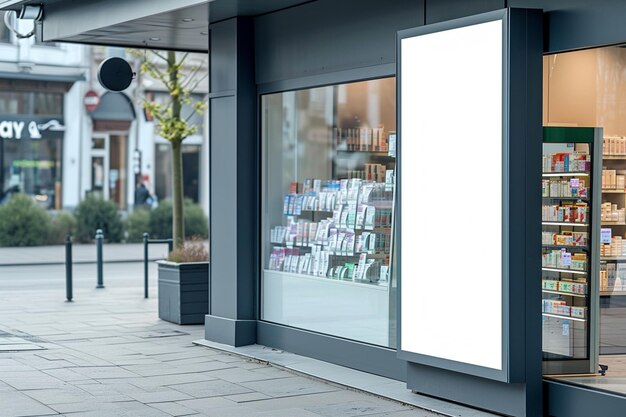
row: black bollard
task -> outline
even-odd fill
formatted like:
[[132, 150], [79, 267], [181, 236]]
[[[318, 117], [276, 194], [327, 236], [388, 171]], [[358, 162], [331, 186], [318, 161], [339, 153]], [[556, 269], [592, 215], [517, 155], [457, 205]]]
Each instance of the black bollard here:
[[96, 288], [105, 288], [103, 282], [103, 260], [102, 253], [103, 237], [103, 233], [101, 229], [98, 229], [95, 236], [97, 249], [97, 284]]
[[143, 236], [144, 252], [144, 298], [148, 298], [148, 244], [149, 234], [144, 232]]
[[66, 237], [65, 246], [65, 253], [66, 257], [65, 261], [66, 265], [66, 296], [67, 302], [72, 302], [73, 296], [72, 268], [72, 241], [71, 236], [69, 233]]

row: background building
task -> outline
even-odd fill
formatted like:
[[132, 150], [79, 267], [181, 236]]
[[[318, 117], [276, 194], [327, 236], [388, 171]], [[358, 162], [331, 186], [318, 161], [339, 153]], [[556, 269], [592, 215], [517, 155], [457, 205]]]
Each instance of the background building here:
[[[169, 143], [156, 134], [154, 122], [141, 105], [142, 99], [167, 100], [163, 86], [148, 77], [139, 76], [140, 83], [134, 83], [130, 89], [122, 93], [105, 92], [97, 81], [97, 68], [104, 59], [111, 56], [127, 56], [126, 49], [61, 43], [41, 43], [34, 37], [19, 40], [4, 24], [0, 24], [0, 162], [2, 168], [0, 175], [1, 190], [19, 190], [35, 197], [47, 209], [74, 209], [88, 193], [95, 193], [115, 202], [120, 210], [127, 211], [134, 205], [134, 191], [139, 175], [152, 194], [161, 200], [171, 197]], [[197, 134], [187, 138], [184, 144], [184, 195], [202, 206], [208, 214], [207, 133], [203, 116], [195, 115], [192, 120], [198, 127]], [[207, 80], [198, 85], [194, 100], [207, 101]], [[206, 55], [188, 56], [189, 65], [207, 66]], [[32, 26], [31, 22], [17, 21], [19, 31], [28, 32]], [[97, 108], [86, 107], [89, 100]], [[140, 62], [132, 62], [137, 69]]]

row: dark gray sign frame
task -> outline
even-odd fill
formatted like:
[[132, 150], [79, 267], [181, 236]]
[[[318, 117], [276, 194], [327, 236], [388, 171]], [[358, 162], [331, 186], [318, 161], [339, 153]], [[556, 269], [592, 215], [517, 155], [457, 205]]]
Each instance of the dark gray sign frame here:
[[[398, 164], [396, 214], [398, 241], [400, 241], [402, 214], [401, 209], [402, 187], [401, 167], [406, 156], [402, 154], [401, 108], [402, 92], [402, 64], [401, 43], [403, 39], [498, 20], [502, 21], [503, 70], [502, 125], [502, 211], [502, 369], [500, 370], [401, 350], [401, 320], [408, 320], [401, 316], [401, 296], [398, 303], [398, 357], [408, 362], [461, 373], [506, 383], [524, 383], [530, 378], [540, 380], [541, 354], [540, 279], [540, 194], [539, 190], [541, 143], [541, 67], [542, 46], [541, 10], [506, 9], [400, 31], [397, 36], [398, 128]], [[402, 291], [402, 271], [399, 267], [398, 274], [399, 291]], [[401, 265], [402, 247], [398, 245], [398, 265]], [[532, 357], [532, 363], [527, 362]]]

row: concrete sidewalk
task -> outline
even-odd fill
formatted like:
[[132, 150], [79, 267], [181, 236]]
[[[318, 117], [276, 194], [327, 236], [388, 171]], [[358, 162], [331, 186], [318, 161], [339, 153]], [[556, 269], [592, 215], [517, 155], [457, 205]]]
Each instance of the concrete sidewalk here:
[[[353, 416], [382, 417], [435, 417], [433, 413], [290, 372], [252, 360], [230, 355], [214, 349], [194, 345], [192, 341], [203, 338], [203, 326], [178, 326], [157, 319], [157, 298], [142, 299], [140, 288], [110, 286], [103, 290], [82, 287], [75, 291], [76, 302], [64, 303], [55, 288], [44, 291], [25, 280], [21, 288], [4, 286], [0, 293], [0, 417], [64, 415], [70, 417], [169, 416], [260, 417], [347, 417]], [[0, 281], [15, 281], [11, 271], [29, 269], [28, 276], [50, 273], [51, 267], [35, 266], [1, 268]], [[128, 265], [127, 277], [122, 277], [123, 263], [116, 267], [119, 284], [131, 282], [133, 265]], [[78, 276], [77, 280], [92, 281], [91, 277]], [[62, 290], [62, 280], [54, 280], [59, 282], [58, 290]]]
[[[59, 245], [57, 246], [17, 247], [0, 247], [0, 266], [39, 265], [52, 265], [65, 263], [65, 245]], [[123, 244], [109, 244], [105, 243], [103, 246], [103, 256], [104, 262], [138, 262], [143, 261], [143, 243]], [[75, 264], [96, 262], [96, 245], [95, 244], [73, 244], [73, 261]], [[163, 244], [149, 245], [149, 259], [152, 261], [166, 258], [167, 252], [167, 245]]]

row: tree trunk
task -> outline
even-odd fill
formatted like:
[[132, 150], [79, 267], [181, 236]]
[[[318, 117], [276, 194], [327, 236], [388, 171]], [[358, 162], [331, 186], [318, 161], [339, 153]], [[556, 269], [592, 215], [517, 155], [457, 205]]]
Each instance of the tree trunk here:
[[[183, 202], [182, 139], [177, 137], [171, 139], [172, 151], [172, 182], [173, 202], [172, 225], [174, 246], [176, 250], [184, 247], [184, 225]], [[176, 55], [174, 51], [167, 51], [168, 67], [170, 82], [169, 88], [172, 99], [172, 115], [174, 119], [180, 119], [182, 106], [180, 94], [179, 75], [176, 64]]]
[[180, 141], [172, 141], [172, 181], [173, 203], [172, 207], [173, 213], [173, 223], [172, 225], [174, 245], [175, 249], [183, 248], [184, 244], [184, 225], [183, 202], [183, 188], [182, 145]]

